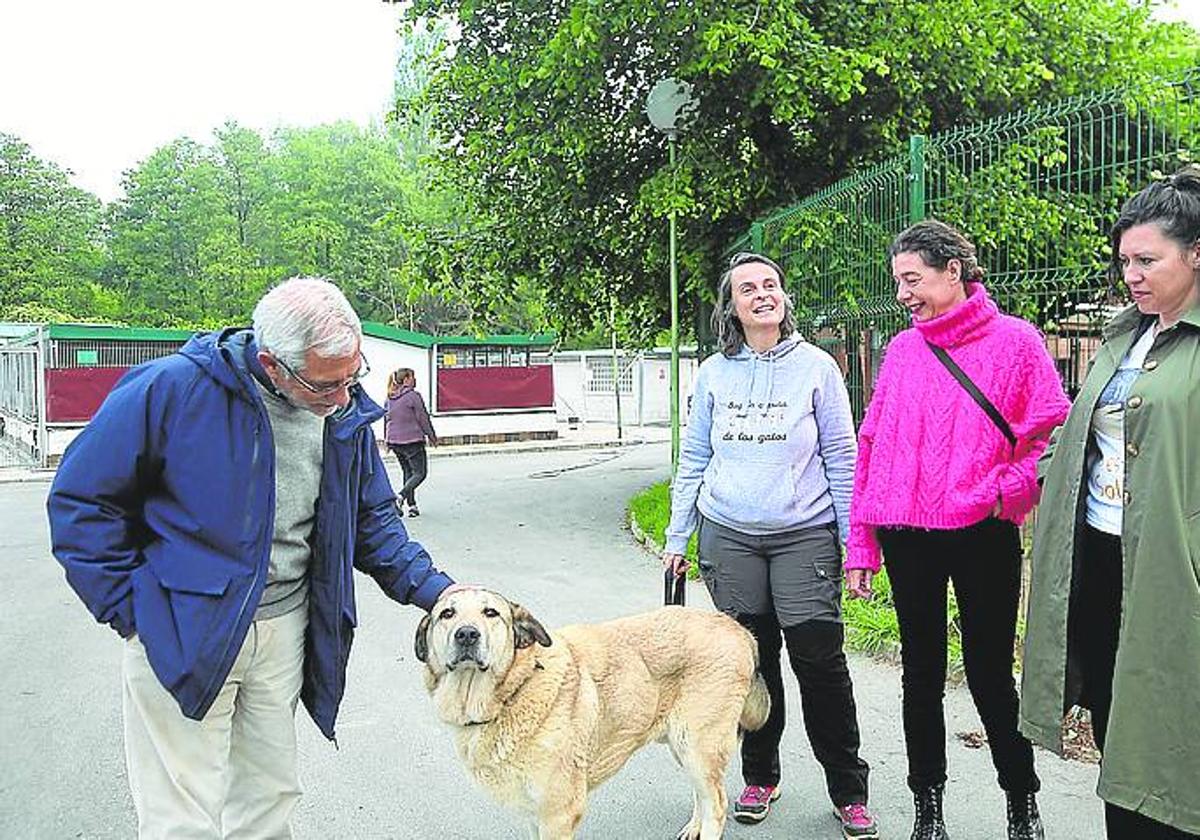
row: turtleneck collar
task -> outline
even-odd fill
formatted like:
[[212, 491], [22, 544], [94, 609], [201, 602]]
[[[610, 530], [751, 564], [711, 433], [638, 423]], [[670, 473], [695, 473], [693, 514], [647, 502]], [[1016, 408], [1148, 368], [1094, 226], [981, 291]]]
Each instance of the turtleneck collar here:
[[942, 347], [952, 347], [968, 340], [999, 314], [999, 310], [981, 283], [968, 283], [966, 300], [939, 316], [923, 321], [913, 320], [912, 325], [927, 341]]

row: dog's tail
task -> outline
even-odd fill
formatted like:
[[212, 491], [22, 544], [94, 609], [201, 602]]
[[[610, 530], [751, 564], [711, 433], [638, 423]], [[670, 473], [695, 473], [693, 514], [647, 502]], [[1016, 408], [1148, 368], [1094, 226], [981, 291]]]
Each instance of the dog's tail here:
[[739, 729], [743, 731], [755, 731], [764, 726], [770, 713], [771, 701], [768, 689], [764, 679], [760, 672], [756, 668], [750, 690], [745, 700], [739, 722]]

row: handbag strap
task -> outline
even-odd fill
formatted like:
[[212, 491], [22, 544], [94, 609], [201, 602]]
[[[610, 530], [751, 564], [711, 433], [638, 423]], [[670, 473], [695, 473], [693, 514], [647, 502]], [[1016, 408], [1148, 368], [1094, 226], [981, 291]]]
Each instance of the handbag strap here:
[[945, 349], [927, 340], [925, 341], [933, 353], [988, 416], [1008, 441], [1011, 447], [1015, 449], [1017, 441], [1010, 425], [996, 407], [952, 358]]

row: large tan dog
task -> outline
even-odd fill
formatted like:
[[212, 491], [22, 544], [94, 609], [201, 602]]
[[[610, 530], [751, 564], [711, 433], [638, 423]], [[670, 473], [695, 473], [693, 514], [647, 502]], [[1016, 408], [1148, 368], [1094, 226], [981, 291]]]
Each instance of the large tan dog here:
[[588, 792], [617, 772], [632, 754], [652, 740], [666, 741], [692, 783], [695, 804], [691, 820], [678, 835], [685, 840], [717, 840], [722, 834], [728, 805], [723, 783], [725, 769], [741, 730], [756, 730], [765, 723], [771, 701], [756, 668], [756, 646], [750, 633], [725, 615], [675, 606], [595, 625], [571, 625], [551, 634], [524, 608], [489, 590], [459, 589], [438, 601], [416, 630], [415, 656], [426, 664], [426, 684], [441, 718], [453, 727], [459, 753], [471, 774], [501, 803], [528, 814], [537, 840], [566, 840], [573, 837], [585, 810]]

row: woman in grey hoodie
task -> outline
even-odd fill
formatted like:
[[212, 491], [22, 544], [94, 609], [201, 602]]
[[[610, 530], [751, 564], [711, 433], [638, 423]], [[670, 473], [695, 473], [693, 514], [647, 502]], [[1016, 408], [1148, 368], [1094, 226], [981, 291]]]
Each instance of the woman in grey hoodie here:
[[849, 400], [841, 372], [831, 356], [798, 337], [781, 267], [761, 254], [737, 254], [721, 278], [713, 323], [722, 349], [701, 364], [672, 491], [672, 517], [666, 533], [664, 564], [682, 571], [687, 541], [698, 527], [700, 571], [716, 607], [749, 628], [758, 640], [759, 666], [770, 690], [772, 709], [767, 725], [742, 740], [742, 767], [746, 788], [733, 806], [735, 820], [761, 822], [780, 793], [779, 745], [784, 725], [784, 692], [780, 660], [784, 640], [791, 666], [799, 681], [804, 721], [813, 752], [825, 771], [827, 788], [846, 838], [876, 838], [876, 822], [867, 808], [868, 766], [859, 756], [859, 734], [853, 689], [843, 650], [840, 544], [846, 541], [856, 450]]

